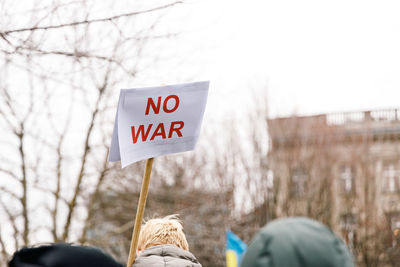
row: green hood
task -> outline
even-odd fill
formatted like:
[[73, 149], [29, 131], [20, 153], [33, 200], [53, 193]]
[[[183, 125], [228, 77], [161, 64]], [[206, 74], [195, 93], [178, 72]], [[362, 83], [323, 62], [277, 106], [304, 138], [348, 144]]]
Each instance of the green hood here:
[[259, 231], [249, 246], [244, 256], [240, 266], [243, 267], [339, 267], [354, 267], [352, 256], [342, 240], [337, 237], [334, 233], [325, 226], [318, 222], [310, 219], [297, 217], [298, 218], [289, 218], [276, 220], [270, 223]]

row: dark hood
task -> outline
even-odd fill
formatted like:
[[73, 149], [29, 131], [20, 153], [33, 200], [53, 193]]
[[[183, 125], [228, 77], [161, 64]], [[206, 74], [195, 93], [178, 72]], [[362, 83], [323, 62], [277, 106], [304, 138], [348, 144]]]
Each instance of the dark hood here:
[[18, 251], [14, 254], [12, 259], [9, 263], [9, 267], [124, 267], [117, 262], [110, 256], [95, 248], [80, 246], [74, 246], [67, 244], [55, 244], [53, 245], [49, 245], [30, 248], [24, 248]]

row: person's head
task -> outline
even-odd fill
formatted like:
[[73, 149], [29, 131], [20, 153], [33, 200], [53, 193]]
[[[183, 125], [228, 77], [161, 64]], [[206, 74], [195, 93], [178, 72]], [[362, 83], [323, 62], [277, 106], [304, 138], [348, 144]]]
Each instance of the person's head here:
[[116, 261], [110, 256], [98, 249], [91, 247], [66, 244], [58, 243], [60, 244], [52, 244], [35, 247], [27, 247], [15, 252], [8, 266], [11, 267], [83, 267], [122, 267], [122, 265]]
[[142, 251], [150, 247], [167, 244], [174, 245], [184, 250], [189, 250], [189, 246], [186, 239], [181, 222], [176, 215], [170, 215], [163, 218], [157, 218], [149, 220], [141, 227], [138, 243], [138, 250]]
[[240, 266], [245, 267], [274, 267], [281, 266], [304, 267], [318, 267], [322, 266], [331, 267], [354, 267], [353, 259], [344, 242], [332, 232], [329, 228], [314, 220], [302, 217], [293, 218], [279, 219], [268, 224], [259, 231], [253, 239], [245, 253]]

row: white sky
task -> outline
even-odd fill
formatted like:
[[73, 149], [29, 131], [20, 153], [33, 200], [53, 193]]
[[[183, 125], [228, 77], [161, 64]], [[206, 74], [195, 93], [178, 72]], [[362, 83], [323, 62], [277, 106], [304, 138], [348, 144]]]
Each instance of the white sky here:
[[[294, 112], [303, 114], [383, 108], [400, 107], [400, 1], [390, 1], [340, 0], [332, 1], [310, 0], [299, 1], [293, 0], [249, 0], [245, 1], [223, 0], [203, 0], [188, 2], [175, 10], [178, 23], [183, 26], [183, 35], [179, 40], [180, 56], [184, 56], [191, 67], [178, 70], [194, 80], [210, 79], [214, 98], [219, 100], [210, 98], [211, 104], [228, 110], [242, 103], [251, 103], [249, 89], [257, 89], [258, 93], [268, 87], [269, 107], [272, 116], [288, 115]], [[235, 105], [217, 105], [221, 100], [237, 104]]]

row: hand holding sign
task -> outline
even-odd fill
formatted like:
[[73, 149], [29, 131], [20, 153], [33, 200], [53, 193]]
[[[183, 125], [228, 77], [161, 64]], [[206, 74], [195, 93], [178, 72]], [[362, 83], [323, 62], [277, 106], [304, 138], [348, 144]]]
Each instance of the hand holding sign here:
[[161, 155], [186, 151], [194, 149], [199, 135], [207, 98], [209, 82], [197, 82], [193, 83], [140, 89], [127, 89], [121, 90], [115, 122], [109, 157], [109, 161], [120, 161], [123, 167], [140, 160], [147, 159], [137, 211], [127, 266], [131, 267], [135, 259], [138, 238], [148, 192], [151, 170], [154, 157]]
[[121, 90], [114, 128], [113, 137], [110, 150], [109, 161], [121, 161], [123, 167], [140, 160], [167, 154], [193, 150], [199, 136], [201, 123], [205, 108], [207, 98], [209, 82], [197, 82], [193, 83], [148, 88], [134, 89], [127, 89]]

